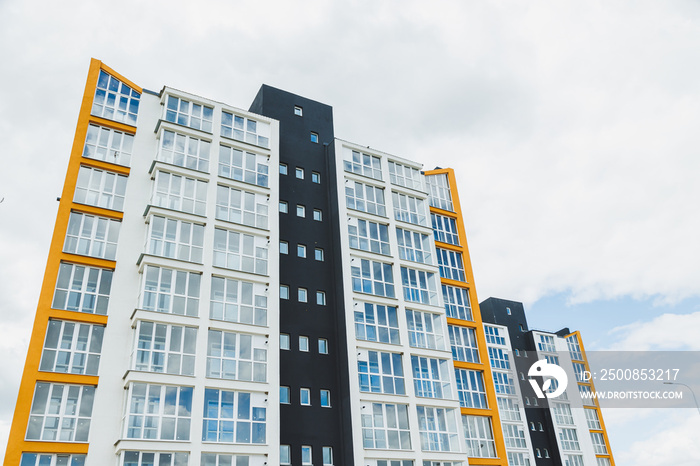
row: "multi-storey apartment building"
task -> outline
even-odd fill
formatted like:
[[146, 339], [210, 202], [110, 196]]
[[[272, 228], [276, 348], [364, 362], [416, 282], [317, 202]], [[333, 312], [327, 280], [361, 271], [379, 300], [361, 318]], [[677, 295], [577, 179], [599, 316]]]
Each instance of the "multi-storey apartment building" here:
[[142, 88], [95, 59], [90, 66], [6, 454], [5, 465], [228, 466], [297, 465], [446, 466], [526, 464], [534, 451], [528, 439], [522, 440], [524, 414], [518, 391], [503, 393], [504, 374], [514, 380], [503, 346], [484, 333], [454, 172], [448, 168], [423, 172], [419, 163], [335, 138], [331, 106], [263, 85], [248, 111], [165, 86], [158, 93]]
[[[581, 396], [581, 392], [594, 392], [593, 382], [583, 375], [590, 372], [579, 332], [571, 332], [567, 327], [555, 333], [529, 329], [522, 303], [494, 298], [490, 298], [481, 303], [481, 307], [489, 354], [492, 359], [493, 373], [504, 372], [503, 378], [499, 380], [494, 375], [494, 380], [499, 399], [509, 464], [518, 465], [532, 464], [530, 458], [534, 458], [536, 465], [577, 466], [589, 465], [598, 466], [615, 465], [599, 405], [596, 399]], [[528, 374], [533, 364], [540, 360], [561, 367], [569, 375], [567, 388], [562, 394], [554, 398], [539, 398], [533, 389]], [[516, 427], [506, 427], [513, 423], [506, 419], [500, 399], [502, 394], [508, 394], [512, 400], [508, 406], [518, 405], [520, 413], [511, 419], [518, 421]], [[522, 454], [514, 446], [519, 443], [509, 440], [516, 431], [517, 437], [525, 440], [518, 445], [523, 448]], [[514, 461], [511, 454], [520, 456]]]

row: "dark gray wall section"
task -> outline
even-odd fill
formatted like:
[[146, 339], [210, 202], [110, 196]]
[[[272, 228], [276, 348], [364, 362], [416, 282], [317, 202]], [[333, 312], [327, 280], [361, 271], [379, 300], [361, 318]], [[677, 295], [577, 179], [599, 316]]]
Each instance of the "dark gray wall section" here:
[[[267, 85], [262, 85], [249, 110], [280, 121], [280, 162], [288, 165], [288, 175], [280, 175], [280, 200], [289, 203], [289, 214], [280, 214], [280, 239], [289, 243], [289, 255], [280, 255], [280, 283], [290, 287], [290, 299], [280, 301], [280, 331], [291, 336], [291, 351], [280, 351], [280, 384], [291, 388], [291, 404], [281, 406], [280, 442], [291, 446], [292, 464], [301, 465], [301, 445], [312, 445], [313, 464], [322, 464], [322, 446], [333, 447], [335, 465], [354, 465], [353, 456], [349, 393], [348, 361], [342, 279], [342, 264], [333, 144], [334, 138], [332, 107]], [[311, 388], [311, 406], [301, 406], [299, 402], [300, 387]], [[331, 390], [331, 408], [320, 408], [320, 389]], [[318, 354], [318, 338], [326, 338], [329, 343], [329, 355]], [[299, 352], [299, 335], [309, 337], [310, 352]], [[308, 289], [308, 303], [298, 303], [297, 292], [299, 286]], [[317, 290], [326, 291], [327, 306], [316, 305]], [[324, 249], [325, 262], [314, 260], [314, 248]], [[297, 257], [297, 244], [307, 245], [306, 259]], [[301, 218], [296, 215], [296, 204], [306, 206], [306, 218]], [[323, 222], [313, 221], [314, 208], [323, 211]], [[304, 169], [304, 179], [298, 179], [295, 175], [296, 166]], [[321, 174], [321, 183], [312, 183], [312, 171]], [[294, 115], [294, 106], [302, 107], [303, 116]], [[319, 134], [319, 143], [311, 142], [311, 132]]]

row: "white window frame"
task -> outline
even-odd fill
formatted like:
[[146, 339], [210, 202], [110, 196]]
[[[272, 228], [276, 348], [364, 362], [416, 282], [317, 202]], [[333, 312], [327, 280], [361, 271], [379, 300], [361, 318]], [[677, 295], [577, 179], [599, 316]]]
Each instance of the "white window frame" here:
[[402, 356], [400, 353], [383, 352], [363, 349], [358, 349], [357, 361], [359, 388], [360, 392], [369, 393], [379, 393], [397, 395], [405, 395], [406, 393]]
[[250, 273], [261, 275], [267, 275], [268, 265], [268, 240], [263, 237], [246, 234], [241, 232], [223, 229], [219, 228], [215, 228], [213, 255], [213, 266]]
[[411, 363], [415, 394], [417, 397], [445, 399], [452, 399], [452, 385], [450, 375], [452, 365], [451, 360], [434, 358], [415, 355], [411, 355]]
[[387, 297], [391, 298], [395, 298], [395, 289], [393, 277], [393, 268], [391, 264], [377, 261], [371, 261], [367, 259], [353, 258], [352, 262], [357, 265], [351, 265], [352, 287], [355, 292]]
[[430, 203], [431, 206], [443, 210], [454, 212], [452, 197], [447, 174], [426, 175], [426, 180], [428, 188]]
[[95, 386], [85, 385], [77, 385], [43, 382], [36, 382], [35, 389], [25, 439], [31, 441], [88, 442], [94, 398]]
[[51, 308], [102, 315], [106, 315], [109, 302], [113, 272], [112, 270], [85, 266], [61, 261]]
[[116, 252], [121, 222], [117, 220], [86, 214], [79, 212], [71, 212], [70, 215], [63, 248], [63, 252], [68, 253], [110, 260], [114, 261], [116, 257]]
[[404, 229], [397, 227], [396, 230], [397, 242], [399, 250], [399, 257], [404, 260], [432, 265], [433, 264], [431, 244], [431, 239], [428, 235], [421, 233]]
[[212, 276], [210, 299], [210, 319], [261, 326], [266, 326], [268, 309], [267, 288], [264, 284], [229, 278]]
[[164, 129], [160, 137], [159, 149], [157, 157], [157, 160], [170, 164], [202, 172], [208, 173], [211, 145], [209, 141], [176, 132], [170, 130]]
[[164, 100], [164, 120], [170, 122], [198, 130], [210, 133], [212, 132], [213, 108], [190, 100], [185, 100], [184, 98], [168, 94]]
[[373, 341], [392, 344], [400, 344], [398, 313], [398, 307], [364, 302], [355, 302], [354, 320], [355, 324], [355, 335], [358, 340]]
[[459, 452], [460, 448], [457, 425], [455, 418], [455, 410], [443, 408], [422, 406], [417, 406], [419, 433], [422, 451]]
[[131, 356], [133, 370], [140, 371], [194, 376], [197, 328], [146, 321], [138, 321], [135, 331], [135, 341]]
[[343, 154], [344, 156], [344, 170], [348, 172], [354, 173], [378, 180], [382, 180], [381, 157], [363, 153], [348, 148], [344, 148]]
[[221, 129], [221, 136], [227, 138], [236, 140], [259, 146], [265, 148], [269, 148], [271, 133], [271, 128], [270, 123], [238, 115], [230, 111], [222, 110]]
[[323, 407], [330, 408], [331, 406], [331, 394], [330, 390], [324, 389], [320, 389], [320, 406]]
[[98, 374], [104, 330], [105, 326], [53, 319], [49, 319], [43, 345], [39, 371], [88, 375], [94, 375]]
[[502, 348], [488, 347], [488, 352], [490, 364], [493, 369], [497, 369], [510, 370], [510, 360], [507, 351], [504, 351]]
[[496, 453], [495, 444], [491, 420], [489, 417], [482, 416], [462, 415], [463, 424], [467, 449], [467, 456], [478, 458], [496, 458]]
[[497, 395], [514, 395], [516, 394], [514, 382], [513, 378], [508, 374], [504, 372], [497, 371], [493, 371], [492, 373], [495, 390]]
[[607, 455], [609, 454], [603, 433], [601, 432], [590, 432], [590, 436], [592, 441], [595, 452], [598, 455]]
[[422, 177], [419, 170], [414, 167], [405, 165], [391, 160], [388, 162], [389, 170], [390, 182], [396, 185], [418, 190], [423, 192], [423, 186]]
[[206, 204], [207, 182], [201, 180], [159, 170], [155, 172], [152, 200], [152, 204], [161, 207], [180, 211], [197, 215], [206, 215]]
[[484, 325], [485, 334], [486, 342], [494, 345], [498, 345], [505, 346], [506, 342], [505, 337], [500, 334], [501, 329], [497, 327], [489, 325]]
[[446, 311], [446, 316], [452, 318], [469, 321], [473, 321], [472, 307], [471, 306], [469, 291], [467, 288], [458, 287], [442, 284], [442, 293]]
[[592, 430], [602, 430], [602, 424], [601, 424], [597, 409], [586, 408], [584, 411], [587, 422], [588, 428]]
[[299, 404], [302, 406], [311, 406], [311, 389], [306, 387], [301, 387], [300, 390], [299, 401], [300, 399]]
[[463, 257], [462, 253], [437, 247], [437, 256], [440, 272], [440, 276], [443, 278], [457, 281], [466, 282], [466, 277]]
[[82, 454], [56, 453], [22, 453], [20, 461], [20, 466], [57, 466], [61, 460], [61, 465], [80, 466], [85, 466], [86, 455]]
[[[266, 444], [267, 395], [263, 393], [255, 393], [218, 389], [206, 388], [205, 392], [202, 435], [202, 442], [213, 442], [221, 444], [245, 444], [262, 445]], [[233, 409], [226, 409], [226, 416], [223, 416], [222, 401], [225, 397], [225, 403], [229, 404]], [[257, 430], [258, 436], [254, 435]]]
[[580, 446], [576, 430], [575, 428], [560, 428], [559, 431], [559, 439], [563, 450], [574, 451], [581, 451]]
[[83, 157], [129, 167], [132, 154], [134, 134], [129, 133], [112, 129], [94, 124], [89, 124], [82, 155]]
[[480, 355], [476, 335], [476, 330], [471, 327], [448, 325], [448, 331], [453, 360], [472, 363], [480, 363]]
[[380, 216], [386, 218], [386, 209], [384, 193], [384, 188], [379, 187], [346, 179], [345, 182], [345, 190], [346, 204], [346, 208]]
[[461, 407], [466, 408], [487, 409], [488, 405], [485, 390], [483, 372], [469, 369], [455, 368], [455, 374], [457, 390]]
[[267, 361], [268, 357], [267, 340], [265, 336], [209, 329], [208, 334], [206, 377], [211, 378], [255, 382], [267, 382]]
[[121, 212], [123, 211], [126, 188], [128, 177], [125, 175], [96, 168], [88, 166], [81, 165], [79, 171], [74, 194], [73, 202]]
[[430, 272], [401, 266], [401, 276], [404, 299], [407, 301], [433, 305], [439, 304], [438, 303], [435, 274]]
[[194, 317], [198, 316], [201, 281], [201, 275], [197, 273], [161, 267], [146, 265], [142, 278], [142, 291], [141, 308], [145, 310]]
[[[124, 438], [133, 439], [174, 440], [189, 441], [191, 432], [192, 387], [138, 383], [129, 383], [128, 397], [126, 413], [124, 417]], [[175, 393], [175, 403], [171, 408], [166, 410], [165, 401], [172, 398]], [[169, 434], [172, 426], [172, 436]], [[167, 430], [163, 428], [167, 426]]]
[[221, 185], [217, 185], [216, 208], [216, 219], [267, 230], [268, 228], [268, 216], [269, 196]]
[[391, 255], [388, 225], [354, 217], [349, 217], [348, 222], [350, 248], [366, 251], [384, 255]]
[[394, 216], [397, 221], [423, 226], [427, 226], [427, 211], [425, 199], [393, 191], [392, 196]]
[[204, 238], [204, 225], [155, 215], [150, 217], [148, 232], [148, 254], [196, 263], [202, 263], [202, 259]]
[[417, 348], [424, 348], [441, 350], [445, 350], [445, 340], [443, 331], [442, 320], [445, 318], [440, 314], [418, 311], [410, 309], [406, 309], [406, 316], [409, 340], [409, 346]]
[[362, 413], [361, 417], [363, 445], [365, 449], [400, 450], [411, 450], [410, 429], [408, 411], [408, 405], [401, 404], [379, 403], [370, 403], [362, 407]]
[[525, 433], [519, 425], [507, 423], [503, 423], [502, 426], [503, 429], [504, 441], [506, 448], [527, 448], [525, 437]]
[[134, 126], [136, 126], [138, 111], [140, 100], [140, 93], [123, 82], [103, 70], [100, 70], [92, 105], [91, 114], [98, 117], [104, 118]]
[[[246, 151], [220, 144], [219, 149], [218, 175], [224, 178], [230, 179], [266, 188], [269, 186], [269, 158], [266, 156]], [[280, 164], [280, 167], [286, 166], [285, 164]]]

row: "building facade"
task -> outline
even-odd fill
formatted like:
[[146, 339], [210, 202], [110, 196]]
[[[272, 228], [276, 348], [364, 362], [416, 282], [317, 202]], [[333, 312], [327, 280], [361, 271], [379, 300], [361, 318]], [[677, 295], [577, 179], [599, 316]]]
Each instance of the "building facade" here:
[[445, 466], [529, 464], [539, 447], [534, 436], [522, 436], [527, 427], [520, 387], [507, 392], [502, 382], [508, 376], [513, 388], [516, 368], [503, 363], [511, 346], [491, 338], [478, 303], [454, 171], [446, 168], [423, 172], [421, 164], [335, 138], [332, 107], [264, 84], [247, 110], [167, 87], [156, 93], [140, 87], [96, 59], [91, 61], [5, 458], [5, 465], [226, 466], [298, 465]]

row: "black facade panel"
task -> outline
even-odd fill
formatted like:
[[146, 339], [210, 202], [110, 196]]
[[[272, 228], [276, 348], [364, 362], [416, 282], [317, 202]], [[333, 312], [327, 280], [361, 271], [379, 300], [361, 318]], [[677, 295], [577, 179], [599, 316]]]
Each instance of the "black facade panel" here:
[[[342, 258], [339, 245], [338, 208], [333, 151], [334, 137], [332, 107], [263, 84], [249, 110], [276, 119], [280, 125], [280, 163], [287, 165], [287, 175], [280, 174], [280, 200], [288, 203], [288, 213], [279, 213], [280, 240], [288, 242], [289, 254], [280, 256], [280, 283], [289, 287], [289, 300], [280, 300], [280, 332], [290, 335], [291, 347], [289, 351], [282, 350], [280, 357], [280, 385], [290, 387], [291, 397], [290, 404], [281, 406], [280, 443], [291, 447], [292, 464], [301, 465], [301, 445], [312, 446], [313, 464], [322, 464], [322, 446], [332, 446], [336, 464], [353, 465], [352, 432], [349, 413], [348, 362], [342, 280]], [[300, 388], [309, 388], [311, 392], [311, 406], [301, 406], [300, 401]], [[331, 407], [320, 407], [320, 389], [331, 391]], [[309, 352], [299, 351], [299, 336], [309, 337]], [[318, 338], [328, 340], [328, 354], [318, 354]], [[315, 298], [318, 291], [325, 292], [326, 305], [318, 305]], [[297, 295], [300, 288], [307, 289], [307, 302], [300, 302]], [[297, 248], [300, 244], [306, 246], [306, 258], [297, 257]], [[324, 261], [315, 260], [315, 248], [323, 249]], [[304, 206], [305, 217], [297, 216], [297, 206]], [[314, 211], [321, 211], [322, 221], [314, 220]], [[297, 177], [297, 168], [303, 169], [303, 177]], [[301, 117], [295, 113], [295, 107], [301, 109]], [[318, 137], [316, 143], [312, 139], [312, 133]], [[311, 179], [314, 173], [319, 182]]]

